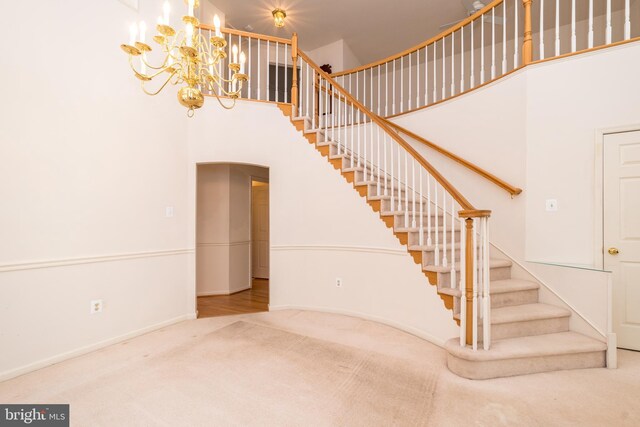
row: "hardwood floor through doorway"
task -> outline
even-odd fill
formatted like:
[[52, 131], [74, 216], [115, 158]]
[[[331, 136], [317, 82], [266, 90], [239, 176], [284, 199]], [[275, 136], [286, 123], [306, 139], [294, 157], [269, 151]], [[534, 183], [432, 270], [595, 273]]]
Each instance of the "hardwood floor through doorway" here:
[[268, 311], [269, 295], [269, 279], [253, 279], [251, 289], [230, 295], [208, 296], [197, 297], [198, 309], [198, 318], [212, 317]]

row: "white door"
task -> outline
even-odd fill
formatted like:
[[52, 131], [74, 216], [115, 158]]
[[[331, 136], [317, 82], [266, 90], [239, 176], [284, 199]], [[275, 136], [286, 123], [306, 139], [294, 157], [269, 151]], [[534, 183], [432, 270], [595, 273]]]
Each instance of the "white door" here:
[[613, 272], [613, 326], [616, 333], [619, 347], [629, 349], [640, 350], [640, 131], [605, 135], [604, 144], [604, 268]]
[[252, 184], [252, 274], [254, 278], [258, 278], [269, 279], [269, 252], [270, 248], [269, 241], [269, 187], [268, 183], [253, 181]]

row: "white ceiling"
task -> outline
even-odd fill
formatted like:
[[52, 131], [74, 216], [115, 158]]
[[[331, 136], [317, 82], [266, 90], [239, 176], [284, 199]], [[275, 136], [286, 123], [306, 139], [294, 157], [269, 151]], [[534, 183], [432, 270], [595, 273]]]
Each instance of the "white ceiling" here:
[[[227, 26], [246, 31], [248, 24], [252, 27], [252, 32], [289, 38], [293, 32], [298, 32], [301, 49], [308, 51], [343, 38], [362, 64], [386, 57], [419, 43], [441, 32], [440, 26], [467, 17], [467, 11], [460, 0], [265, 0], [210, 0], [215, 6], [225, 13]], [[274, 27], [271, 12], [276, 6], [283, 9], [287, 12], [286, 26], [280, 30]]]

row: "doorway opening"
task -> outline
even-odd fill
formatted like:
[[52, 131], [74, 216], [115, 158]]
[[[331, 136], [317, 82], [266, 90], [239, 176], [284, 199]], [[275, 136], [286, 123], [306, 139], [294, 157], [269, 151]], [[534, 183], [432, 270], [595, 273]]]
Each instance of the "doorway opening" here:
[[211, 317], [269, 311], [269, 170], [263, 167], [238, 164], [203, 164], [197, 166], [196, 237], [196, 282], [198, 318]]

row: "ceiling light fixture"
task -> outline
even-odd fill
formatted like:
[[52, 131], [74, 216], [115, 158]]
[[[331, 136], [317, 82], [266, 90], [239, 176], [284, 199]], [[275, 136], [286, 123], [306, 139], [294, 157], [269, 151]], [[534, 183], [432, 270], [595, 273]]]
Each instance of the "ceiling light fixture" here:
[[277, 8], [272, 11], [272, 14], [274, 19], [274, 23], [277, 28], [283, 28], [285, 24], [286, 12], [281, 9]]

